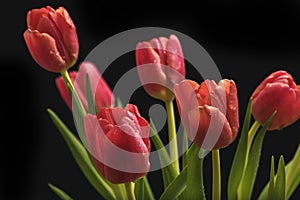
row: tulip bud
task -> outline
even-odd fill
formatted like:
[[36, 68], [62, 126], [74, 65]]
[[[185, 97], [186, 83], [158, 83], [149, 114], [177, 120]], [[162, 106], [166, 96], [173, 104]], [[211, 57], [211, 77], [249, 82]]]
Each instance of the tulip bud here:
[[295, 122], [300, 116], [300, 86], [295, 84], [293, 78], [290, 74], [285, 71], [280, 70], [272, 73], [268, 77], [263, 80], [255, 90], [252, 95], [252, 113], [255, 120], [261, 124], [265, 123], [276, 110], [276, 114], [268, 128], [270, 130], [281, 129]]
[[237, 134], [239, 126], [239, 115], [237, 92], [236, 86], [233, 80], [224, 79], [220, 81], [218, 85], [213, 81], [207, 80], [200, 85], [193, 81], [189, 80], [185, 80], [175, 85], [174, 90], [177, 104], [182, 121], [188, 136], [198, 147], [208, 150], [224, 148], [233, 142]]
[[54, 72], [60, 72], [68, 69], [76, 63], [78, 57], [79, 47], [77, 35], [75, 26], [72, 21], [67, 11], [63, 7], [59, 7], [56, 11], [48, 5], [46, 8], [34, 9], [27, 13], [27, 29], [24, 33], [24, 37], [25, 41], [30, 53], [35, 61], [43, 68], [49, 71]]
[[[73, 71], [69, 72], [69, 75], [77, 93], [85, 109], [87, 110], [88, 106], [86, 94], [86, 75], [88, 74], [89, 76], [92, 92], [95, 96], [95, 104], [98, 111], [102, 107], [110, 107], [114, 105], [114, 96], [110, 88], [101, 75], [94, 64], [90, 62], [84, 62], [80, 64], [78, 71]], [[72, 109], [72, 99], [70, 94], [66, 86], [62, 76], [61, 76], [56, 79], [56, 85], [63, 99], [71, 111]]]
[[96, 116], [89, 114], [85, 115], [84, 124], [89, 152], [92, 154], [92, 159], [97, 169], [103, 177], [112, 183], [117, 184], [131, 182], [146, 175], [148, 172], [150, 167], [149, 158], [150, 153], [149, 124], [139, 113], [137, 107], [129, 103], [124, 109], [120, 108], [101, 108]]
[[178, 83], [185, 78], [185, 67], [183, 54], [182, 50], [181, 45], [178, 39], [175, 35], [171, 35], [169, 39], [164, 37], [156, 38], [153, 39], [149, 42], [142, 42], [137, 44], [136, 51], [136, 62], [138, 66], [138, 71], [140, 79], [143, 85], [146, 92], [151, 96], [158, 99], [165, 101], [173, 100], [174, 96], [173, 92], [171, 91], [176, 83]]

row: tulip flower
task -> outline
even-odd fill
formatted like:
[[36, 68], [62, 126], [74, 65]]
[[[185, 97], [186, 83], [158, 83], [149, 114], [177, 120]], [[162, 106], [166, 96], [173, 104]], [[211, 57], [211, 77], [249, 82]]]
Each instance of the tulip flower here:
[[268, 77], [263, 80], [255, 90], [252, 95], [252, 113], [255, 120], [261, 124], [264, 124], [272, 114], [276, 110], [276, 114], [268, 128], [270, 130], [276, 130], [281, 129], [295, 122], [300, 116], [300, 86], [295, 83], [293, 78], [290, 74], [285, 71], [280, 70], [272, 73]]
[[148, 172], [150, 167], [149, 158], [150, 147], [149, 132], [149, 123], [144, 118], [140, 116], [139, 112], [136, 106], [128, 103], [125, 108], [101, 108], [96, 116], [89, 114], [87, 114], [84, 120], [84, 124], [88, 146], [90, 152], [95, 166], [104, 178], [115, 184], [131, 182], [146, 175]]
[[153, 97], [164, 101], [168, 101], [173, 100], [174, 96], [172, 91], [174, 84], [179, 82], [185, 78], [185, 67], [183, 54], [182, 50], [181, 45], [178, 39], [175, 35], [171, 35], [169, 38], [161, 37], [152, 39], [150, 42], [142, 42], [137, 44], [136, 51], [136, 62], [138, 66], [138, 73], [145, 90], [149, 95]]
[[174, 90], [179, 111], [184, 126], [188, 136], [197, 146], [208, 150], [224, 148], [234, 141], [238, 132], [239, 124], [239, 114], [237, 92], [236, 86], [233, 80], [224, 79], [219, 82], [218, 85], [213, 81], [207, 80], [200, 85], [192, 80], [185, 80], [175, 85]]
[[[88, 107], [86, 95], [86, 74], [88, 74], [90, 80], [92, 92], [95, 96], [95, 104], [98, 111], [102, 107], [110, 107], [114, 105], [114, 96], [110, 88], [101, 75], [94, 64], [90, 62], [84, 62], [80, 64], [78, 71], [72, 71], [68, 73], [74, 85], [76, 91], [86, 111]], [[56, 85], [63, 99], [71, 111], [72, 109], [72, 98], [66, 86], [62, 76], [61, 76], [56, 79]]]
[[38, 9], [33, 9], [27, 13], [27, 29], [24, 33], [24, 37], [25, 41], [30, 53], [35, 61], [43, 68], [49, 71], [54, 72], [60, 72], [68, 69], [75, 64], [77, 60], [79, 49], [78, 39], [75, 26], [72, 21], [67, 11], [63, 7], [59, 7], [56, 11], [48, 5], [47, 7]]

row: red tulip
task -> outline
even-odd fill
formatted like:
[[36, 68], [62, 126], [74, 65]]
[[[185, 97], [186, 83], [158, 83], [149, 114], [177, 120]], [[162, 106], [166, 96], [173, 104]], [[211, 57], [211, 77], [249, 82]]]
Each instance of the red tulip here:
[[34, 9], [27, 13], [27, 23], [28, 29], [24, 33], [24, 37], [25, 41], [30, 53], [35, 61], [42, 67], [47, 70], [53, 72], [60, 72], [69, 68], [74, 65], [77, 60], [79, 49], [78, 39], [75, 26], [72, 21], [67, 11], [63, 7], [59, 7], [56, 11], [48, 5], [46, 8]]
[[181, 45], [178, 39], [175, 35], [171, 35], [169, 39], [164, 37], [156, 38], [153, 39], [149, 42], [142, 42], [137, 44], [136, 51], [136, 62], [138, 66], [138, 71], [140, 79], [143, 85], [145, 90], [149, 95], [153, 97], [164, 101], [173, 100], [174, 96], [172, 91], [174, 84], [175, 84], [181, 81], [185, 78], [185, 67], [183, 54], [182, 50]]
[[[72, 71], [68, 73], [74, 85], [76, 91], [86, 111], [88, 107], [86, 95], [86, 74], [88, 74], [90, 80], [92, 92], [95, 96], [95, 103], [98, 110], [102, 107], [110, 107], [114, 105], [114, 96], [110, 88], [105, 81], [101, 75], [98, 71], [96, 66], [90, 62], [82, 62], [79, 67], [79, 71]], [[63, 99], [70, 109], [72, 111], [72, 99], [68, 90], [65, 84], [62, 75], [56, 79], [56, 85]]]
[[233, 80], [224, 79], [220, 81], [218, 85], [213, 81], [209, 80], [204, 81], [201, 85], [191, 80], [185, 80], [175, 85], [174, 90], [177, 103], [183, 124], [190, 140], [192, 140], [197, 146], [208, 150], [224, 148], [233, 142], [237, 134], [239, 126], [239, 116], [237, 92], [236, 86]]
[[149, 124], [139, 113], [137, 107], [129, 103], [124, 109], [120, 108], [101, 108], [97, 116], [87, 114], [84, 120], [84, 124], [88, 147], [92, 156], [93, 161], [97, 169], [101, 174], [105, 178], [112, 183], [117, 184], [131, 182], [146, 175], [148, 172], [150, 167], [149, 158], [150, 153]]
[[275, 110], [277, 112], [271, 123], [267, 129], [272, 130], [281, 129], [295, 122], [300, 116], [300, 85], [296, 85], [291, 75], [285, 71], [276, 71], [268, 76], [255, 90], [252, 95], [252, 112], [253, 116], [260, 124], [264, 124], [272, 114]]

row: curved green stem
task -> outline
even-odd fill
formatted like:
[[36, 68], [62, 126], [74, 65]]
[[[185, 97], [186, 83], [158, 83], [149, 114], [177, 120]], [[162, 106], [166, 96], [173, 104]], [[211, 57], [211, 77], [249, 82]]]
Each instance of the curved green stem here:
[[220, 200], [221, 198], [221, 175], [220, 160], [220, 156], [218, 148], [217, 150], [212, 150], [212, 165], [213, 171], [212, 194], [212, 199], [215, 200]]
[[68, 89], [72, 99], [74, 98], [76, 104], [77, 104], [79, 111], [82, 116], [85, 116], [86, 112], [83, 106], [75, 89], [68, 72], [69, 71], [65, 70], [61, 72], [61, 74]]
[[178, 175], [180, 171], [179, 170], [178, 153], [178, 149], [176, 137], [176, 128], [174, 110], [173, 105], [173, 101], [171, 100], [172, 101], [167, 101], [165, 102], [167, 113], [168, 132], [169, 141], [170, 149], [170, 154], [171, 160], [175, 160], [173, 163], [174, 168], [176, 169], [177, 175]]
[[125, 186], [127, 194], [128, 200], [136, 200], [134, 192], [134, 183], [132, 182], [128, 182], [130, 183], [125, 183]]
[[73, 90], [69, 92], [71, 92], [75, 91], [73, 84], [67, 70], [63, 70], [61, 73], [62, 76], [66, 85], [68, 86], [66, 87], [70, 90]]

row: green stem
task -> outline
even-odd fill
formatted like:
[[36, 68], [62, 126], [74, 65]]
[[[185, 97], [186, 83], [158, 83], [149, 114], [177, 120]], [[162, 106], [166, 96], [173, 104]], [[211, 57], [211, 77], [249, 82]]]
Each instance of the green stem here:
[[130, 183], [125, 183], [125, 186], [127, 194], [128, 200], [136, 200], [134, 192], [134, 183], [132, 182], [128, 182]]
[[[74, 92], [72, 91], [75, 91], [73, 84], [67, 70], [63, 70], [61, 73], [62, 76], [66, 85], [67, 85], [67, 89], [68, 88], [70, 92]], [[70, 89], [73, 90], [71, 91], [70, 91]]]
[[178, 153], [178, 149], [176, 137], [176, 128], [174, 110], [173, 105], [173, 101], [171, 100], [172, 101], [167, 101], [165, 102], [167, 113], [168, 130], [168, 134], [170, 146], [170, 154], [171, 160], [174, 160], [173, 165], [178, 175], [180, 171], [179, 170]]
[[126, 193], [125, 185], [123, 184], [110, 184], [110, 185], [116, 196], [116, 199], [125, 199], [127, 198]]
[[74, 97], [75, 102], [78, 106], [80, 108], [78, 108], [81, 115], [81, 116], [85, 116], [86, 112], [80, 100], [78, 95], [72, 82], [68, 72], [67, 70], [63, 70], [61, 73], [61, 74], [68, 89], [71, 97], [73, 99]]
[[221, 198], [221, 175], [220, 160], [220, 156], [218, 148], [217, 150], [212, 150], [212, 162], [213, 174], [212, 191], [212, 200], [220, 200]]

